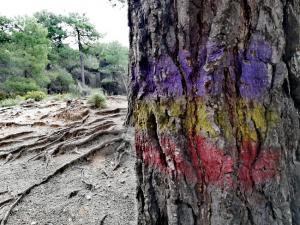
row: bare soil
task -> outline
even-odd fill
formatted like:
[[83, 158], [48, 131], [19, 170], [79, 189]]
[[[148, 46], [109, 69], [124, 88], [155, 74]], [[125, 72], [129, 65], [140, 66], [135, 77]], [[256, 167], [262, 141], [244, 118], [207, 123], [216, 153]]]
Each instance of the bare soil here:
[[90, 108], [84, 100], [76, 100], [69, 102], [60, 101], [28, 102], [20, 106], [9, 108], [0, 108], [0, 225], [101, 225], [135, 224], [137, 211], [135, 202], [136, 182], [134, 169], [135, 161], [135, 156], [131, 148], [133, 137], [132, 130], [127, 130], [123, 126], [127, 105], [126, 98], [121, 96], [108, 97], [107, 108], [99, 110]]

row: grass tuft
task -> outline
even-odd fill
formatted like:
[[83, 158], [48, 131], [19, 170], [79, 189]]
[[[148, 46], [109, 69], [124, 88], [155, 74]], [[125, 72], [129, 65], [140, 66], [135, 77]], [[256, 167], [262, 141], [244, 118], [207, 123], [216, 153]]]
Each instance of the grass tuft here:
[[88, 102], [92, 107], [97, 108], [104, 108], [106, 105], [106, 98], [104, 94], [102, 92], [98, 91], [95, 91], [89, 96], [88, 101]]

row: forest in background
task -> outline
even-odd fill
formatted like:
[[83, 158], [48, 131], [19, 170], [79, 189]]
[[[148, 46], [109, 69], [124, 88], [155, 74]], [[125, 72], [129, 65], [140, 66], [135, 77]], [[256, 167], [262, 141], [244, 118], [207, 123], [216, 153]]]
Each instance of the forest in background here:
[[35, 13], [32, 17], [27, 17], [8, 18], [4, 16], [0, 16], [0, 101], [14, 100], [20, 98], [38, 98], [47, 94], [62, 94], [69, 93], [73, 95], [87, 94], [91, 88], [101, 88], [105, 94], [126, 94], [128, 54], [128, 48], [123, 46], [119, 42], [104, 43], [100, 42], [102, 35], [96, 29], [86, 16], [75, 13], [71, 13], [67, 15], [60, 15], [45, 11]]

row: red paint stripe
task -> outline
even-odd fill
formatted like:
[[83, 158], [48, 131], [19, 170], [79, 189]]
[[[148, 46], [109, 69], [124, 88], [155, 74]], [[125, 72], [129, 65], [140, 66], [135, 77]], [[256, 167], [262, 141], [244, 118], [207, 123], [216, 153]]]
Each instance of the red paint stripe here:
[[[136, 133], [136, 148], [138, 157], [142, 158], [145, 164], [153, 168], [157, 168], [160, 172], [165, 173], [170, 175], [175, 173], [178, 177], [183, 176], [194, 182], [203, 182], [209, 185], [215, 185], [224, 188], [234, 188], [239, 186], [242, 191], [251, 191], [255, 185], [263, 184], [273, 179], [279, 175], [277, 169], [280, 159], [278, 151], [263, 148], [259, 154], [257, 144], [251, 141], [244, 141], [239, 154], [239, 159], [234, 160], [231, 156], [225, 154], [224, 150], [218, 148], [202, 137], [198, 135], [195, 136], [189, 135], [188, 142], [188, 151], [189, 156], [184, 156], [180, 150], [180, 146], [177, 146], [173, 138], [167, 135], [161, 135], [159, 144], [145, 134]], [[235, 183], [232, 177], [233, 173], [237, 174], [237, 180]], [[234, 170], [234, 164], [237, 169], [237, 171]]]

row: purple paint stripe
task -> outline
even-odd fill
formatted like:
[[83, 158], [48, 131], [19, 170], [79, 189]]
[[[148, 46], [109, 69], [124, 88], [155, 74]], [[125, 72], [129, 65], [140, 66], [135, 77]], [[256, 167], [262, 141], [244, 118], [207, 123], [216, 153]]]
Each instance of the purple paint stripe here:
[[[193, 72], [193, 64], [190, 53], [184, 49], [180, 51], [178, 56], [179, 68], [169, 56], [161, 56], [160, 58], [140, 63], [134, 70], [133, 81], [133, 87], [140, 95], [145, 94], [148, 96], [175, 97], [180, 97], [185, 93], [183, 89], [183, 80], [186, 85], [187, 91], [187, 95], [206, 96], [212, 96], [221, 94], [224, 90], [225, 77], [224, 72], [225, 68], [229, 71], [229, 75], [233, 81], [237, 78], [235, 73], [240, 74], [239, 87], [240, 85], [240, 93], [243, 98], [256, 99], [264, 95], [269, 86], [268, 75], [268, 68], [267, 63], [270, 62], [272, 55], [272, 48], [270, 44], [262, 40], [258, 40], [252, 39], [248, 48], [236, 55], [236, 53], [226, 51], [224, 47], [219, 47], [216, 43], [209, 43], [200, 50], [198, 60], [198, 72]], [[204, 68], [206, 64], [217, 64], [213, 70], [208, 73]]]

